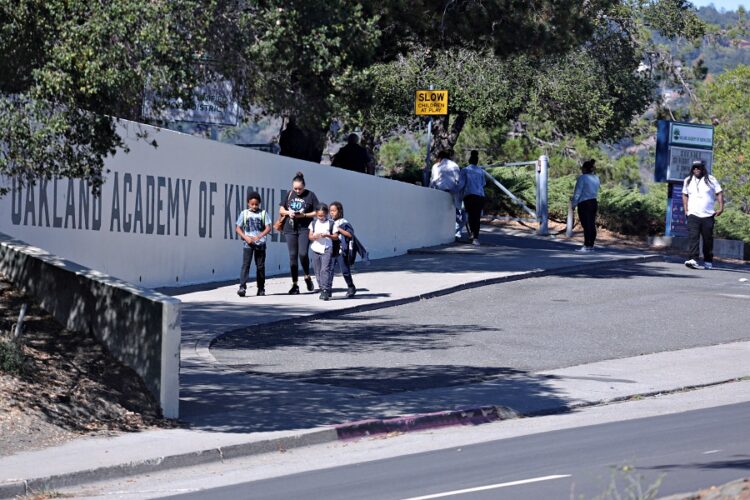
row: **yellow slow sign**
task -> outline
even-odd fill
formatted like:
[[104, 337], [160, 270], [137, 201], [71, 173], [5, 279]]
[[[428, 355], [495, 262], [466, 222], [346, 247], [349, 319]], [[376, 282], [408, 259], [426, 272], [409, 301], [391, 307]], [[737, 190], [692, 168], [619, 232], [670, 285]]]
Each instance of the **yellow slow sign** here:
[[416, 90], [415, 111], [416, 115], [448, 115], [448, 90]]

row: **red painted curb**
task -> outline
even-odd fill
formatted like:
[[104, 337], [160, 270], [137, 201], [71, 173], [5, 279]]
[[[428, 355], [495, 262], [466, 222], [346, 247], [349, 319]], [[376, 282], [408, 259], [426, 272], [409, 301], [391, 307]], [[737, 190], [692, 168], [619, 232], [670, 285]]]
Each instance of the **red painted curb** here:
[[346, 423], [335, 426], [339, 440], [353, 439], [381, 434], [397, 432], [401, 433], [457, 425], [475, 425], [514, 418], [520, 416], [517, 412], [509, 408], [501, 406], [486, 406], [472, 409], [445, 411], [397, 417], [386, 419], [371, 419]]

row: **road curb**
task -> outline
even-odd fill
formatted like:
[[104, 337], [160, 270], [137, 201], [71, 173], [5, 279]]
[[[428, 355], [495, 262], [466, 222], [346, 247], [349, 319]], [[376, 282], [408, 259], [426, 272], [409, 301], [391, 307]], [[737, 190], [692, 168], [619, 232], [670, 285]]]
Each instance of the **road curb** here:
[[401, 433], [460, 425], [478, 425], [503, 420], [517, 418], [521, 415], [511, 408], [500, 406], [484, 406], [478, 408], [437, 412], [433, 413], [404, 416], [385, 419], [370, 419], [342, 424], [335, 426], [339, 439], [344, 440], [354, 439], [376, 435], [397, 432]]
[[30, 479], [13, 481], [0, 484], [0, 498], [10, 498], [106, 480], [111, 480], [136, 475], [160, 472], [165, 470], [219, 462], [224, 460], [321, 444], [337, 441], [339, 438], [335, 429], [326, 428], [296, 435], [201, 450], [174, 455], [168, 455], [104, 467]]

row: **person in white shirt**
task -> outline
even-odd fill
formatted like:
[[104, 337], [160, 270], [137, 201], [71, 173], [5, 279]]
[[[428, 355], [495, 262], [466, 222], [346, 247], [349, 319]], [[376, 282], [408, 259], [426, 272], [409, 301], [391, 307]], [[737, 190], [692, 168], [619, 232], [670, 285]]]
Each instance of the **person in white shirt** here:
[[338, 234], [336, 231], [334, 221], [329, 218], [329, 209], [326, 204], [320, 203], [316, 208], [316, 217], [309, 226], [309, 238], [311, 245], [313, 265], [319, 288], [321, 292], [319, 298], [326, 301], [331, 298], [331, 289], [333, 266], [333, 239], [338, 240]]
[[577, 207], [580, 221], [584, 232], [584, 245], [576, 252], [593, 252], [597, 234], [596, 221], [598, 206], [597, 198], [600, 185], [600, 181], [598, 177], [595, 173], [595, 160], [591, 159], [584, 162], [581, 167], [582, 175], [577, 179], [572, 200], [572, 206]]
[[[702, 237], [703, 245], [704, 269], [713, 269], [713, 234], [715, 217], [720, 215], [724, 209], [724, 201], [723, 190], [716, 178], [707, 173], [705, 163], [701, 160], [695, 160], [692, 165], [691, 175], [684, 180], [682, 194], [683, 206], [687, 215], [689, 250], [689, 259], [684, 262], [688, 268], [698, 269], [702, 267], [698, 264], [699, 254], [699, 242]], [[718, 202], [718, 210], [714, 210], [716, 202]]]
[[452, 150], [443, 150], [438, 153], [438, 161], [432, 167], [429, 187], [450, 193], [453, 198], [454, 204], [456, 210], [455, 235], [456, 239], [460, 238], [462, 233], [463, 219], [461, 212], [462, 200], [460, 194], [459, 184], [460, 180], [460, 168], [457, 163], [451, 160]]

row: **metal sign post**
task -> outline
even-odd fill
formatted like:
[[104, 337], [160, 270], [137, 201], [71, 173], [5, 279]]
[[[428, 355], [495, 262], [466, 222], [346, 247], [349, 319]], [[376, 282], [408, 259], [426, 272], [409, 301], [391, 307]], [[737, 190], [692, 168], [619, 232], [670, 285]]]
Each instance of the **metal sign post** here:
[[548, 235], [548, 156], [542, 155], [537, 162], [536, 175], [536, 181], [537, 203], [536, 207], [537, 219], [539, 225], [537, 233], [540, 235]]

